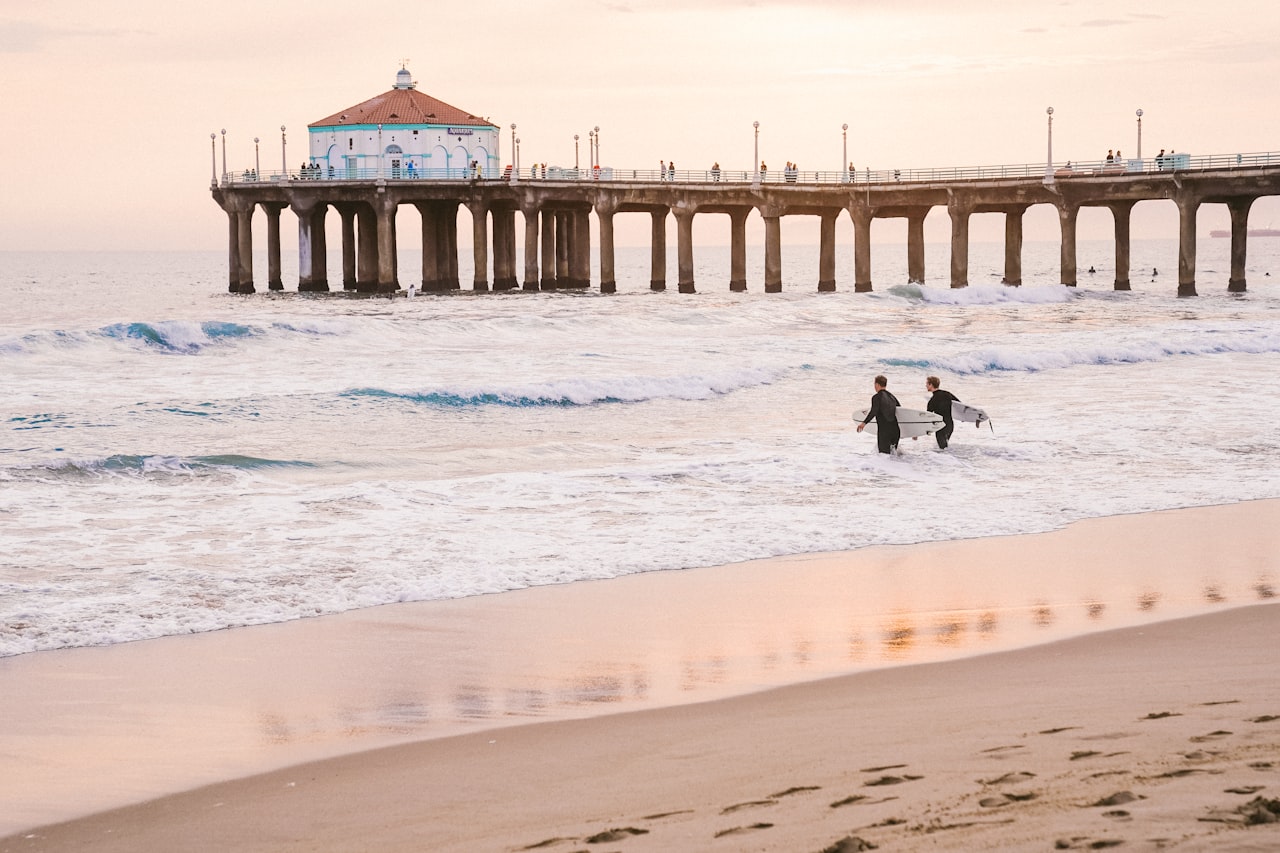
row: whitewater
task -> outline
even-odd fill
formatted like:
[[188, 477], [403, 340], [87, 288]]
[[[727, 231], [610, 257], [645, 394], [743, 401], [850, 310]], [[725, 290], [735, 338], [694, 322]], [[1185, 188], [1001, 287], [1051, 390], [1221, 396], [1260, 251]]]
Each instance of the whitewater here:
[[[7, 253], [0, 277], [0, 374], [0, 656], [296, 619], [395, 602], [435, 600], [781, 555], [1042, 531], [1083, 518], [1280, 496], [1277, 374], [1280, 363], [1280, 247], [1252, 241], [1247, 294], [1226, 294], [1228, 241], [1200, 241], [1199, 298], [1177, 299], [1172, 274], [1134, 282], [1134, 292], [1114, 293], [1109, 275], [1083, 275], [1077, 289], [1056, 284], [1057, 243], [1025, 245], [1023, 288], [1000, 286], [1001, 246], [974, 244], [972, 287], [954, 291], [938, 280], [910, 285], [897, 267], [877, 269], [875, 293], [852, 294], [844, 255], [840, 292], [816, 294], [816, 247], [787, 247], [783, 293], [727, 292], [727, 250], [701, 252], [697, 294], [648, 291], [647, 249], [618, 252], [618, 295], [521, 293], [378, 297], [226, 294], [225, 253]], [[960, 426], [948, 452], [923, 438], [887, 459], [853, 429], [850, 413], [868, 403], [878, 372], [904, 405], [924, 407], [926, 375], [992, 415], [994, 429]], [[1176, 269], [1176, 242], [1134, 241], [1134, 269]], [[1080, 267], [1105, 266], [1111, 244], [1081, 242]]]

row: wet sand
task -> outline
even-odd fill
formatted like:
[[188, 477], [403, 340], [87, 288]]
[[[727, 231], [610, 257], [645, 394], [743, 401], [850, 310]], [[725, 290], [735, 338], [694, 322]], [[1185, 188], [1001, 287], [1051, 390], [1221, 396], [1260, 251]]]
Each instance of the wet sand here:
[[0, 850], [422, 850], [822, 850], [852, 836], [891, 849], [1088, 849], [1123, 840], [1127, 849], [1156, 849], [1164, 838], [1219, 849], [1272, 849], [1280, 840], [1276, 825], [1262, 823], [1280, 790], [1279, 610], [1272, 603], [1280, 554], [1279, 501], [1090, 520], [1053, 533], [809, 556], [373, 610], [274, 626], [0, 660], [0, 790], [12, 831], [131, 802], [145, 803], [7, 837]]

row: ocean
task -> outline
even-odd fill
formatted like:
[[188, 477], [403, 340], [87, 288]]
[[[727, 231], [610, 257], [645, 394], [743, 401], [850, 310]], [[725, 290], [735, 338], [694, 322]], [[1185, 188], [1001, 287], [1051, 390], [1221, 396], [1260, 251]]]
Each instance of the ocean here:
[[[648, 248], [618, 250], [619, 292], [367, 296], [226, 293], [226, 253], [5, 253], [0, 273], [0, 657], [305, 618], [391, 603], [445, 599], [782, 555], [1042, 531], [1090, 517], [1280, 497], [1280, 444], [1274, 387], [1280, 359], [1280, 241], [1251, 240], [1247, 294], [1227, 294], [1229, 241], [1204, 239], [1199, 244], [1198, 298], [1176, 298], [1176, 240], [1133, 241], [1133, 292], [1112, 291], [1111, 242], [1079, 243], [1080, 287], [1057, 285], [1058, 243], [1026, 243], [1022, 288], [1000, 286], [1002, 246], [975, 242], [970, 251], [970, 288], [950, 290], [946, 245], [929, 245], [927, 283], [906, 284], [905, 247], [876, 245], [875, 293], [854, 294], [850, 250], [838, 252], [839, 292], [818, 294], [817, 247], [784, 246], [784, 293], [762, 293], [761, 252], [752, 246], [748, 293], [728, 293], [728, 248], [698, 248], [697, 293], [649, 292]], [[948, 451], [923, 438], [888, 459], [851, 422], [881, 372], [903, 405], [924, 408], [926, 375], [991, 414], [991, 429], [960, 425]], [[403, 284], [418, 278], [413, 252], [401, 252]], [[1251, 596], [1243, 580], [1220, 595], [1241, 602]]]

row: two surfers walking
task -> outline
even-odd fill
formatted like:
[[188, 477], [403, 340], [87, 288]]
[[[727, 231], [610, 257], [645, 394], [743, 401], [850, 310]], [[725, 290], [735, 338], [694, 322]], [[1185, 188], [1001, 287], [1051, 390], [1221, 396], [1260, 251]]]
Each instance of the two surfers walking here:
[[[877, 375], [874, 380], [875, 392], [865, 416], [856, 428], [861, 433], [870, 422], [875, 421], [878, 452], [886, 454], [892, 453], [900, 441], [902, 432], [898, 419], [897, 411], [901, 404], [895, 396], [887, 390], [887, 378], [883, 375]], [[937, 376], [929, 376], [926, 380], [926, 388], [931, 394], [926, 410], [942, 419], [942, 426], [933, 432], [940, 449], [946, 449], [954, 429], [953, 404], [960, 402], [958, 397], [940, 387], [941, 383]]]

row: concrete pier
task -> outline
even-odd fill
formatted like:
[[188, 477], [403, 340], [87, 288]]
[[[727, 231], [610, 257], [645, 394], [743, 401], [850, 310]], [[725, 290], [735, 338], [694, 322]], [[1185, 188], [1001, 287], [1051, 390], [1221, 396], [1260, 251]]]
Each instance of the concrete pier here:
[[[719, 174], [702, 180], [661, 180], [636, 170], [628, 180], [570, 177], [466, 180], [409, 177], [366, 179], [279, 176], [271, 180], [240, 180], [232, 172], [210, 190], [228, 221], [228, 291], [255, 293], [253, 258], [255, 212], [261, 206], [267, 226], [267, 288], [280, 291], [280, 213], [287, 208], [297, 218], [299, 258], [298, 291], [329, 291], [325, 223], [330, 206], [341, 216], [342, 286], [345, 290], [389, 293], [400, 289], [396, 233], [398, 213], [403, 206], [415, 207], [421, 219], [423, 292], [458, 290], [458, 211], [465, 205], [472, 219], [474, 291], [583, 289], [591, 286], [591, 216], [596, 218], [599, 241], [598, 287], [603, 294], [616, 292], [614, 229], [617, 214], [646, 213], [651, 217], [651, 290], [667, 289], [667, 216], [674, 216], [677, 245], [677, 287], [681, 293], [696, 293], [694, 221], [701, 214], [729, 216], [730, 291], [748, 290], [746, 226], [754, 214], [764, 225], [764, 292], [780, 292], [784, 282], [780, 233], [784, 216], [819, 216], [818, 292], [839, 288], [836, 251], [841, 219], [847, 215], [853, 234], [852, 289], [857, 292], [871, 291], [871, 225], [876, 218], [906, 218], [908, 278], [919, 283], [925, 278], [924, 221], [930, 211], [944, 206], [951, 220], [950, 286], [968, 286], [969, 220], [974, 213], [1002, 213], [1005, 218], [1004, 284], [1022, 284], [1023, 216], [1033, 204], [1054, 205], [1060, 224], [1061, 284], [1077, 285], [1076, 224], [1081, 207], [1107, 207], [1114, 217], [1115, 290], [1130, 290], [1130, 224], [1133, 205], [1148, 200], [1175, 203], [1179, 212], [1178, 296], [1196, 295], [1196, 219], [1201, 204], [1225, 204], [1230, 212], [1232, 233], [1229, 292], [1246, 290], [1247, 219], [1254, 199], [1280, 193], [1280, 164], [1131, 172], [1097, 169], [1005, 177], [820, 182], [752, 182], [750, 172], [737, 182]], [[517, 270], [517, 211], [523, 220], [523, 270]]]

